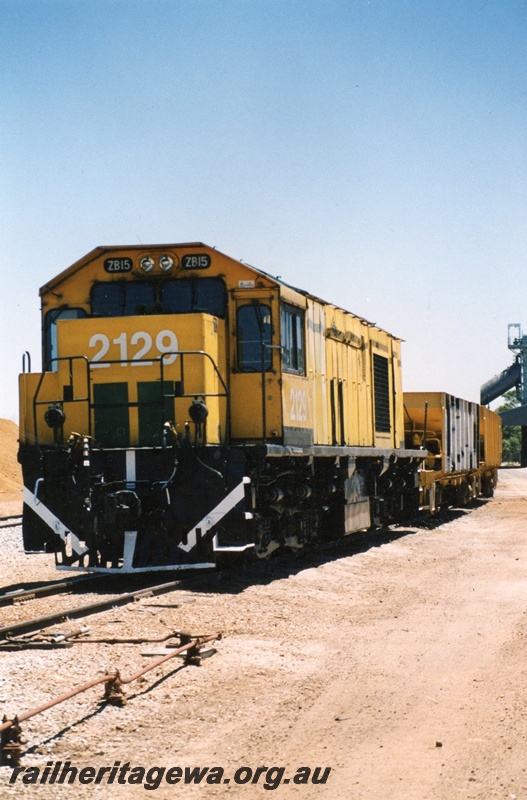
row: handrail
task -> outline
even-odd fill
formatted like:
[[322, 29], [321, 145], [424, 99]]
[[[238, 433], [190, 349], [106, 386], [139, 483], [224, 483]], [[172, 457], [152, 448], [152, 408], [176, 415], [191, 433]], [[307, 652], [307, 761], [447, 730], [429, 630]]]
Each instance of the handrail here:
[[27, 361], [27, 372], [31, 374], [31, 357], [30, 352], [26, 350], [23, 354], [22, 359], [22, 373], [26, 374], [26, 359]]
[[[58, 398], [55, 400], [37, 400], [46, 376], [50, 374], [56, 374], [56, 372], [48, 368], [55, 362], [68, 361], [70, 365], [70, 385], [73, 386], [73, 377], [72, 362], [76, 360], [84, 361], [86, 366], [87, 374], [86, 380], [88, 389], [88, 396], [84, 398], [78, 398], [67, 402], [87, 402], [91, 406], [89, 371], [90, 363], [87, 357], [82, 355], [75, 356], [55, 357], [49, 360], [45, 366], [45, 370], [41, 373], [33, 399], [33, 416], [35, 437], [35, 441], [38, 447], [39, 440], [38, 437], [38, 428], [37, 405], [62, 404], [65, 398]], [[91, 436], [91, 417], [88, 413], [88, 436]]]
[[[222, 376], [216, 363], [210, 354], [205, 351], [199, 350], [180, 351], [166, 352], [160, 355], [161, 387], [163, 392], [164, 380], [164, 368], [163, 361], [165, 357], [176, 354], [181, 356], [181, 373], [183, 382], [184, 368], [184, 356], [191, 355], [200, 355], [209, 359], [220, 382], [224, 390], [224, 394], [212, 393], [199, 393], [203, 397], [212, 397], [210, 396], [220, 397], [224, 396], [226, 400], [226, 428], [225, 435], [227, 443], [230, 438], [230, 395], [226, 384]], [[182, 393], [179, 397], [194, 397], [194, 393], [190, 394]], [[163, 399], [177, 396], [174, 392], [174, 395], [167, 395], [163, 394]]]
[[[146, 360], [159, 364], [160, 395], [158, 401], [154, 400], [142, 403], [133, 401], [119, 404], [130, 408], [145, 405], [159, 405], [162, 411], [165, 399], [172, 399], [190, 397], [225, 397], [226, 407], [226, 429], [225, 433], [226, 441], [230, 439], [230, 396], [228, 388], [216, 362], [210, 354], [202, 350], [178, 350], [164, 352], [154, 359], [150, 358]], [[96, 367], [83, 355], [56, 357], [47, 362], [45, 371], [41, 373], [33, 399], [33, 417], [36, 443], [38, 443], [38, 421], [37, 410], [38, 406], [56, 404], [62, 406], [65, 402], [80, 403], [88, 403], [88, 428], [87, 435], [92, 436], [93, 425], [91, 411], [97, 408], [110, 407], [111, 403], [100, 402], [95, 403], [93, 399], [94, 370], [102, 365], [127, 364], [142, 364], [134, 359], [118, 359], [99, 361]], [[211, 363], [217, 378], [221, 385], [223, 392], [198, 392], [166, 393], [164, 388], [167, 366], [164, 362], [169, 356], [180, 356], [180, 372], [183, 383], [184, 375], [184, 359], [188, 356], [200, 356], [208, 359]], [[58, 371], [50, 369], [52, 365], [60, 362], [68, 362], [71, 393], [71, 398], [58, 397], [54, 399], [39, 400], [46, 376], [51, 374], [56, 375]], [[77, 360], [84, 361], [86, 369], [86, 377], [87, 395], [82, 397], [75, 397], [74, 386], [73, 363]], [[166, 420], [162, 420], [162, 426]]]

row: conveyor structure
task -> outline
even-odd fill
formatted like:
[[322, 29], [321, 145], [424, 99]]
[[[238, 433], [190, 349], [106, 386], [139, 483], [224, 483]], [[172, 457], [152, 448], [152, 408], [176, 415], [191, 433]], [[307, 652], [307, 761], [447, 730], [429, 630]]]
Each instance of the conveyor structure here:
[[508, 410], [499, 412], [502, 419], [503, 425], [522, 425], [522, 451], [521, 460], [522, 466], [527, 466], [527, 334], [523, 334], [520, 323], [513, 323], [508, 325], [508, 348], [514, 353], [515, 359], [513, 364], [481, 386], [481, 405], [487, 405], [510, 390], [516, 388], [518, 398], [520, 402], [519, 406]]

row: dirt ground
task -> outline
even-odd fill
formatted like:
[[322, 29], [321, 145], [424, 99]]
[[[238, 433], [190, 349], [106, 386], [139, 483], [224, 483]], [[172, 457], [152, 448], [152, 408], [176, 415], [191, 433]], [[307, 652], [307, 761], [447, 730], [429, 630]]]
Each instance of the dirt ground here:
[[10, 514], [20, 514], [22, 510], [22, 480], [20, 467], [17, 461], [18, 437], [18, 427], [13, 421], [0, 419], [0, 517], [4, 517]]
[[[173, 594], [93, 623], [98, 630], [150, 631], [152, 635], [175, 628], [204, 633], [223, 630], [216, 654], [198, 668], [175, 669], [171, 661], [130, 690], [126, 707], [97, 706], [97, 693], [90, 693], [23, 724], [28, 750], [21, 765], [42, 771], [46, 765], [68, 760], [78, 768], [116, 766], [113, 783], [58, 785], [22, 783], [24, 772], [9, 786], [10, 768], [0, 768], [0, 797], [62, 798], [71, 797], [137, 798], [152, 790], [155, 797], [254, 798], [273, 792], [281, 798], [348, 800], [453, 800], [458, 797], [482, 800], [527, 798], [527, 706], [525, 701], [527, 633], [527, 469], [502, 470], [495, 498], [468, 511], [451, 514], [451, 520], [431, 529], [402, 529], [374, 537], [359, 536], [326, 553], [272, 560], [240, 574], [218, 576], [188, 604], [176, 608]], [[160, 648], [109, 646], [80, 645], [68, 650], [0, 654], [0, 711], [11, 717], [117, 664], [127, 675]], [[160, 771], [147, 773], [155, 767], [219, 767], [198, 785], [168, 784]], [[23, 555], [14, 537], [1, 546], [14, 557], [12, 579], [31, 574], [31, 558]], [[325, 783], [310, 783], [316, 768], [332, 768]], [[143, 785], [128, 783], [131, 769], [145, 768]], [[37, 556], [39, 580], [52, 557]]]

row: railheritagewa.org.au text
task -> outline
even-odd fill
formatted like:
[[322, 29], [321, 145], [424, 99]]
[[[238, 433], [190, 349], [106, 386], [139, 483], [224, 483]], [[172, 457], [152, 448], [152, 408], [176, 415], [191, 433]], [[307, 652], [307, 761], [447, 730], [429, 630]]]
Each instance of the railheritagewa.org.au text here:
[[222, 784], [251, 785], [258, 784], [269, 791], [286, 784], [303, 785], [326, 784], [330, 776], [331, 767], [315, 767], [301, 766], [294, 769], [278, 766], [241, 766], [230, 772], [220, 766], [154, 766], [146, 767], [125, 762], [115, 761], [112, 766], [76, 766], [69, 761], [49, 761], [43, 766], [14, 767], [8, 784], [37, 785], [49, 784], [62, 785], [113, 785], [141, 785], [146, 790], [156, 790], [162, 785], [187, 785], [191, 784], [214, 785]]

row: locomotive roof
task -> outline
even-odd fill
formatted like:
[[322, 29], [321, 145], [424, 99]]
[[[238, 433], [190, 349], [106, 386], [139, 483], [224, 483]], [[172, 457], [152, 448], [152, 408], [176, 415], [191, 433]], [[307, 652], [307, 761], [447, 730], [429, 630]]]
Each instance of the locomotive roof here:
[[283, 286], [305, 297], [316, 301], [324, 305], [339, 309], [369, 326], [381, 330], [392, 338], [401, 341], [400, 337], [394, 335], [372, 322], [329, 301], [323, 299], [304, 289], [299, 288], [285, 281], [281, 277], [273, 275], [242, 260], [233, 258], [211, 246], [201, 242], [190, 242], [180, 243], [148, 244], [98, 246], [53, 278], [40, 288], [39, 292], [41, 296], [54, 289], [67, 279], [96, 259], [107, 253], [118, 251], [149, 251], [155, 249], [188, 248], [201, 247], [217, 253], [223, 257], [237, 263], [272, 282], [279, 286]]

